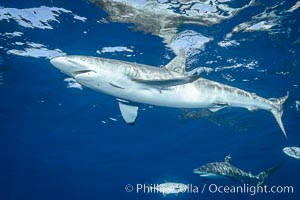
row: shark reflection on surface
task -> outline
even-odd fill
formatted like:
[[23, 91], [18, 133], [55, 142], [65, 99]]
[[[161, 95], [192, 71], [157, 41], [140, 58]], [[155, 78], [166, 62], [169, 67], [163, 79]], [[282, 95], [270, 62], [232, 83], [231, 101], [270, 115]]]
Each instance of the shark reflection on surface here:
[[129, 0], [89, 0], [93, 3], [97, 5], [106, 12], [108, 13], [111, 21], [132, 24], [134, 24], [136, 29], [162, 37], [168, 45], [175, 34], [176, 35], [178, 26], [186, 24], [195, 24], [203, 26], [209, 26], [221, 23], [222, 21], [230, 19], [235, 16], [241, 11], [255, 4], [255, 0], [252, 0], [247, 4], [239, 8], [229, 7], [228, 2], [216, 1], [197, 1], [186, 0], [168, 1], [146, 0], [141, 1], [137, 0], [127, 1]]

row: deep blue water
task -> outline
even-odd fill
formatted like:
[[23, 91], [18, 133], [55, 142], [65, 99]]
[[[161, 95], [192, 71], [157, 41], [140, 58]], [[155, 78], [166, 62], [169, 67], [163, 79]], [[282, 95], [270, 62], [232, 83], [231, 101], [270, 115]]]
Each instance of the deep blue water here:
[[[280, 11], [289, 10], [297, 1], [286, 2], [277, 8], [278, 24], [269, 30], [235, 33], [230, 40], [236, 40], [239, 44], [225, 47], [218, 44], [237, 25], [250, 20], [250, 16], [263, 12], [264, 8], [276, 5], [279, 1], [263, 2], [256, 6], [243, 10], [233, 18], [211, 26], [189, 25], [180, 26], [179, 31], [192, 30], [212, 40], [189, 58], [188, 70], [201, 66], [212, 68], [212, 72], [200, 74], [205, 78], [241, 88], [267, 98], [285, 96], [288, 90], [290, 95], [284, 107], [283, 122], [289, 139], [285, 139], [272, 115], [265, 111], [250, 112], [239, 108], [228, 108], [208, 116], [183, 119], [184, 111], [177, 109], [142, 105], [135, 126], [129, 126], [123, 121], [115, 98], [88, 89], [68, 88], [67, 76], [61, 73], [50, 64], [49, 58], [65, 53], [92, 56], [98, 56], [158, 66], [168, 63], [175, 55], [159, 36], [133, 29], [134, 24], [113, 22], [97, 23], [98, 19], [108, 19], [108, 14], [90, 2], [81, 0], [25, 1], [21, 0], [11, 1], [1, 0], [0, 5], [0, 142], [0, 199], [6, 200], [17, 199], [194, 199], [300, 199], [299, 171], [300, 161], [285, 155], [281, 149], [287, 146], [300, 146], [300, 111], [296, 105], [300, 98], [299, 40], [300, 22], [300, 8], [281, 15]], [[203, 193], [170, 195], [155, 194], [127, 193], [124, 188], [128, 184], [135, 184], [174, 182], [192, 184], [202, 189], [203, 184], [240, 185], [244, 183], [230, 180], [201, 180], [198, 175], [192, 173], [193, 169], [210, 162], [222, 161], [229, 153], [232, 157], [232, 164], [246, 171], [255, 174], [283, 162], [285, 164], [268, 178], [265, 184], [269, 186], [293, 186], [294, 190], [293, 194], [259, 194], [252, 196], [248, 194], [213, 194], [208, 191]], [[17, 20], [16, 10], [39, 8], [44, 5], [49, 10], [56, 8], [63, 8], [71, 12], [52, 12], [56, 19], [41, 20], [40, 28], [23, 17]], [[104, 47], [127, 47], [126, 51], [104, 52]], [[39, 16], [47, 16], [38, 12], [37, 16], [30, 18], [39, 20]], [[75, 15], [87, 18], [83, 20], [75, 19]], [[243, 67], [247, 64], [254, 67]]]

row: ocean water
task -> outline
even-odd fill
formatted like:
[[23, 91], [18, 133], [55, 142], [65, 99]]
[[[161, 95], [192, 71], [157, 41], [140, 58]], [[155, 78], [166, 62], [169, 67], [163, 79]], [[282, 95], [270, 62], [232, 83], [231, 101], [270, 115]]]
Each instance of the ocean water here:
[[[94, 1], [80, 0], [56, 0], [48, 1], [0, 0], [0, 193], [0, 200], [19, 199], [214, 199], [300, 199], [299, 171], [300, 161], [285, 155], [282, 150], [285, 146], [300, 146], [300, 68], [300, 3], [296, 1], [240, 1], [232, 0], [195, 2], [189, 1], [154, 1], [154, 6], [147, 1], [101, 1], [96, 5]], [[160, 67], [168, 63], [182, 48], [187, 54], [187, 71], [198, 71], [202, 77], [252, 92], [266, 98], [277, 98], [285, 96], [289, 92], [282, 119], [289, 139], [284, 137], [273, 116], [267, 111], [250, 112], [241, 108], [227, 108], [215, 113], [200, 109], [179, 109], [142, 105], [135, 126], [129, 126], [123, 121], [116, 99], [84, 87], [52, 66], [48, 60], [61, 54], [95, 56], [145, 64]], [[206, 163], [222, 161], [229, 153], [232, 158], [231, 163], [242, 170], [256, 174], [280, 163], [284, 164], [268, 178], [264, 184], [269, 187], [276, 186], [280, 190], [273, 192], [256, 194], [249, 192], [239, 193], [219, 191], [210, 191], [207, 187], [220, 186], [255, 186], [255, 183], [242, 182], [238, 180], [204, 180], [192, 171]], [[166, 182], [183, 183], [200, 190], [163, 196], [160, 192], [144, 192], [136, 187]], [[106, 7], [110, 2], [124, 3], [121, 7]], [[293, 192], [279, 192], [286, 186], [293, 186]], [[132, 10], [126, 9], [126, 5], [132, 5]], [[151, 21], [159, 16], [161, 20]], [[138, 9], [144, 10], [136, 15]], [[178, 18], [172, 17], [175, 12]], [[169, 29], [158, 29], [165, 26]]]

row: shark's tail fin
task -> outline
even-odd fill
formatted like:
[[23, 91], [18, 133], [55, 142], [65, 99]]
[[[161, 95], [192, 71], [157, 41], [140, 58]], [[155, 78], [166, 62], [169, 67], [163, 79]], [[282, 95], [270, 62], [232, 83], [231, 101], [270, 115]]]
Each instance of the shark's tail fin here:
[[281, 98], [275, 99], [270, 99], [270, 100], [273, 104], [275, 108], [271, 110], [271, 112], [275, 118], [285, 137], [287, 138], [287, 137], [284, 126], [283, 125], [281, 118], [283, 113], [283, 105], [284, 103], [287, 99], [289, 95], [289, 92], [287, 92], [287, 95]]
[[260, 173], [256, 176], [258, 180], [258, 181], [257, 185], [260, 186], [266, 181], [268, 177], [283, 165], [283, 163], [281, 163], [276, 166], [266, 170]]

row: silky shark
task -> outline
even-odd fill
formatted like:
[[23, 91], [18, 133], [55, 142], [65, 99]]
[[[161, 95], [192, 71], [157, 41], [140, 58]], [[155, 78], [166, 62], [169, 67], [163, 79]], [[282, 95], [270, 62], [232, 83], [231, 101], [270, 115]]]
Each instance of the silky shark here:
[[54, 66], [67, 75], [72, 77], [79, 83], [94, 90], [116, 97], [124, 120], [130, 124], [135, 123], [138, 112], [138, 108], [139, 104], [148, 104], [158, 106], [178, 108], [207, 108], [214, 112], [227, 107], [241, 107], [252, 111], [260, 109], [270, 111], [275, 118], [285, 137], [287, 137], [281, 118], [283, 111], [283, 104], [289, 95], [278, 99], [266, 99], [249, 92], [240, 89], [216, 82], [199, 77], [199, 75], [191, 75], [185, 71], [185, 66], [186, 58], [183, 51], [164, 67], [155, 67], [147, 65], [111, 59], [96, 57], [67, 55], [53, 58], [50, 61]]
[[282, 164], [279, 165], [259, 173], [258, 175], [254, 175], [253, 176], [251, 172], [246, 172], [230, 164], [231, 158], [230, 154], [229, 155], [225, 157], [225, 161], [223, 162], [217, 162], [209, 163], [204, 165], [199, 168], [193, 170], [193, 173], [199, 174], [202, 178], [209, 179], [220, 179], [225, 178], [243, 181], [252, 181], [257, 182], [257, 185], [261, 186], [271, 174], [279, 168]]

